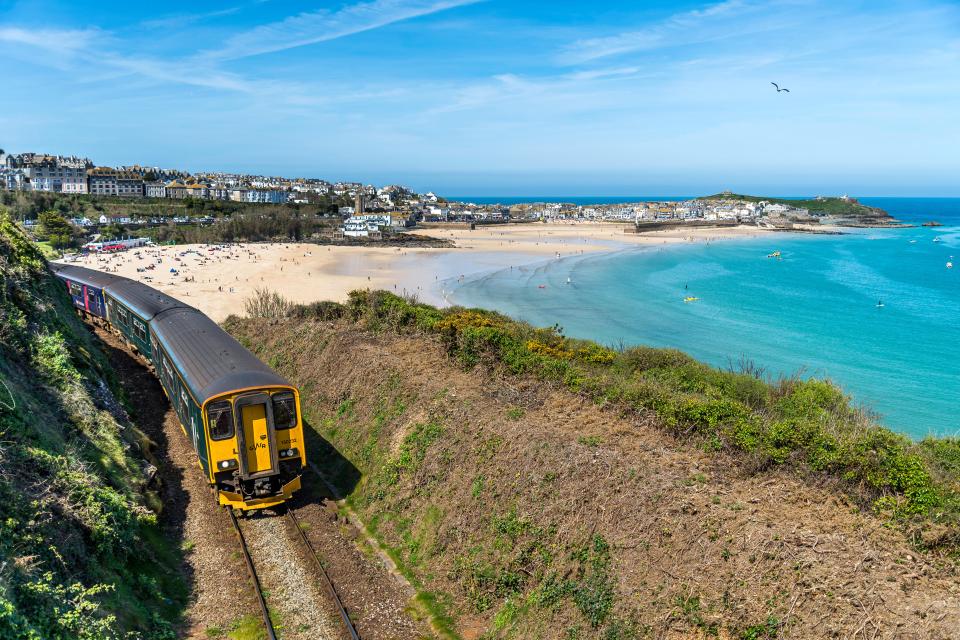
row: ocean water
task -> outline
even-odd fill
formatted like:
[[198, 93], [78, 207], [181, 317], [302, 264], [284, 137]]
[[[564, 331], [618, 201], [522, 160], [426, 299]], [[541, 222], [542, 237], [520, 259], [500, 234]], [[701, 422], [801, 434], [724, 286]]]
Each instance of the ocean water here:
[[[795, 373], [832, 379], [859, 403], [878, 413], [883, 424], [915, 438], [960, 434], [960, 230], [960, 199], [863, 198], [864, 203], [883, 207], [903, 221], [939, 220], [946, 226], [931, 228], [853, 230], [841, 236], [778, 234], [760, 238], [623, 250], [610, 253], [547, 261], [527, 267], [494, 271], [468, 279], [447, 296], [452, 303], [495, 309], [538, 325], [560, 324], [567, 335], [592, 339], [607, 344], [641, 344], [677, 348], [717, 367], [735, 366], [742, 359], [751, 360], [773, 376]], [[766, 257], [775, 250], [782, 251], [782, 260]], [[685, 296], [697, 296], [697, 302], [684, 303]], [[955, 269], [945, 268], [948, 261], [958, 263]]]

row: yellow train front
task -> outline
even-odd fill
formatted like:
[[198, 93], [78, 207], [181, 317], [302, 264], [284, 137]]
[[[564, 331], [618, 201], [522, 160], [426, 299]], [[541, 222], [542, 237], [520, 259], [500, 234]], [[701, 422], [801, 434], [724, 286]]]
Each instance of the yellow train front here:
[[290, 498], [300, 486], [300, 476], [304, 462], [302, 430], [297, 390], [292, 387], [265, 387], [239, 390], [218, 397], [206, 403], [204, 413], [208, 431], [210, 459], [214, 462], [211, 471], [211, 479], [216, 486], [220, 504], [240, 509], [262, 508], [276, 505]]
[[298, 390], [257, 358], [203, 314], [190, 307], [162, 312], [150, 322], [153, 339], [152, 350], [157, 374], [177, 413], [184, 431], [193, 443], [201, 465], [217, 492], [220, 504], [242, 510], [272, 507], [285, 502], [300, 488], [300, 478], [305, 461], [302, 417]]
[[273, 507], [287, 501], [300, 486], [300, 478], [306, 461], [302, 419], [298, 390], [257, 358], [200, 311], [142, 283], [72, 265], [54, 265], [55, 274], [64, 281], [79, 313], [93, 322], [108, 324], [131, 348], [151, 363], [207, 478], [216, 490], [219, 504], [243, 510]]

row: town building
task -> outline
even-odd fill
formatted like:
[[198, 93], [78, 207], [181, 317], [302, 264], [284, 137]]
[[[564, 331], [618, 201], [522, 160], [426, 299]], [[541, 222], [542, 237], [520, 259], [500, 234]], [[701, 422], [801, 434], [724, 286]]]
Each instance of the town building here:
[[118, 193], [118, 185], [117, 181], [118, 175], [116, 170], [108, 167], [97, 167], [88, 170], [87, 174], [88, 180], [88, 190], [91, 195], [104, 196], [116, 196]]
[[67, 157], [28, 153], [6, 157], [6, 165], [11, 168], [20, 170], [23, 180], [17, 188], [48, 192], [80, 194], [87, 193], [87, 184], [86, 171], [91, 164], [89, 160], [73, 157]]
[[134, 170], [122, 170], [117, 173], [117, 195], [130, 198], [140, 198], [144, 197], [144, 182], [142, 174], [138, 171]]
[[281, 204], [286, 203], [288, 198], [288, 192], [275, 189], [251, 189], [246, 191], [244, 197], [244, 201], [250, 203]]
[[148, 198], [163, 198], [167, 197], [166, 188], [166, 184], [161, 181], [154, 181], [150, 182], [145, 182], [144, 187], [144, 195]]
[[368, 237], [381, 234], [383, 228], [391, 228], [393, 221], [391, 215], [353, 215], [344, 222], [343, 231], [344, 236], [351, 237]]
[[29, 185], [27, 178], [22, 169], [18, 168], [4, 167], [0, 167], [0, 188], [10, 191], [17, 191], [26, 189]]
[[173, 199], [185, 199], [187, 196], [187, 190], [185, 185], [181, 182], [175, 180], [165, 184], [166, 197]]
[[205, 184], [193, 183], [185, 184], [186, 197], [198, 199], [206, 199], [208, 196], [208, 189]]

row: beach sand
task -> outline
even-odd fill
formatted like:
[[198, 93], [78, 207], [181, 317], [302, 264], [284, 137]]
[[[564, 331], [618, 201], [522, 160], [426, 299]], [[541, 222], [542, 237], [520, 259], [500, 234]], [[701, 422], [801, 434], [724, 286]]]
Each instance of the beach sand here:
[[418, 248], [327, 246], [305, 243], [242, 243], [226, 245], [183, 245], [145, 248], [107, 255], [87, 255], [75, 263], [139, 280], [200, 309], [219, 322], [231, 314], [244, 315], [244, 301], [259, 288], [268, 288], [298, 303], [325, 300], [345, 301], [349, 292], [356, 289], [382, 289], [406, 295], [416, 295], [421, 301], [444, 306], [444, 288], [454, 286], [458, 280], [483, 272], [590, 253], [615, 251], [634, 246], [651, 246], [689, 242], [708, 242], [765, 235], [771, 232], [754, 227], [673, 229], [634, 234], [624, 234], [624, 224], [608, 223], [532, 224], [481, 227], [472, 231], [466, 228], [417, 230], [418, 234], [453, 240], [455, 248]]

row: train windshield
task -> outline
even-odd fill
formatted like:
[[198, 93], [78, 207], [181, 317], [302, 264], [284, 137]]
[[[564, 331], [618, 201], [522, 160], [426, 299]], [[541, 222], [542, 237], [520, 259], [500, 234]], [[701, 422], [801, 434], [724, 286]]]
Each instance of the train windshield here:
[[295, 427], [297, 423], [297, 416], [295, 398], [293, 392], [282, 392], [272, 395], [274, 425], [275, 429], [289, 429]]
[[222, 440], [233, 436], [234, 430], [234, 422], [231, 404], [229, 401], [223, 401], [210, 404], [207, 410], [209, 421], [211, 439], [216, 440]]

